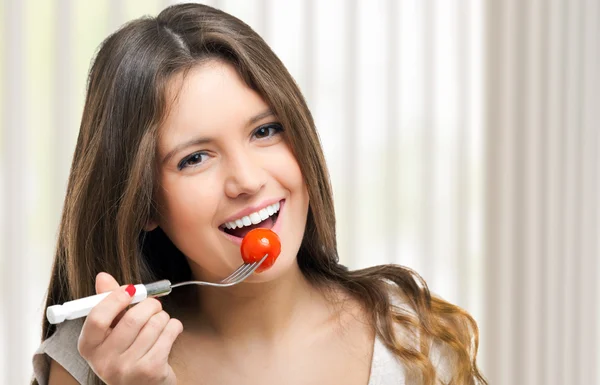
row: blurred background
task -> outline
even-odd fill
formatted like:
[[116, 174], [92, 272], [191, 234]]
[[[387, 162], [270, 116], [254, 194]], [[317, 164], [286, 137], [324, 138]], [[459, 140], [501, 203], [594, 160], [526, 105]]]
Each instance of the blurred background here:
[[[596, 0], [441, 0], [228, 0], [204, 2], [241, 18], [265, 38], [298, 82], [315, 117], [330, 168], [336, 202], [341, 262], [355, 268], [394, 262], [418, 270], [436, 294], [468, 310], [480, 326], [480, 368], [493, 385], [537, 384], [554, 385], [600, 384], [599, 326], [600, 312], [599, 264], [600, 104], [600, 3]], [[0, 384], [26, 384], [32, 374], [31, 356], [39, 344], [42, 314], [69, 169], [82, 112], [87, 72], [96, 49], [104, 38], [129, 19], [156, 14], [173, 1], [4, 0], [0, 6], [0, 285]]]

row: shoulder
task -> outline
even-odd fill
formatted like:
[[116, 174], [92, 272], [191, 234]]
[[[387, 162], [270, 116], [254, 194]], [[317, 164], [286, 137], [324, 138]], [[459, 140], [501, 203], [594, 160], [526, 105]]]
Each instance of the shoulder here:
[[[414, 305], [415, 301], [409, 297], [406, 293], [395, 285], [389, 283], [388, 292], [392, 313], [399, 316], [394, 324], [394, 331], [396, 340], [403, 346], [427, 355], [436, 372], [438, 379], [443, 383], [450, 383], [456, 363], [456, 352], [441, 340], [430, 335], [424, 335], [420, 317]], [[406, 322], [400, 321], [400, 319], [411, 320]], [[422, 349], [427, 346], [427, 352]], [[453, 330], [445, 330], [449, 333]], [[439, 298], [433, 294], [432, 297]], [[387, 355], [392, 352], [386, 352]], [[424, 338], [426, 342], [424, 346]]]
[[34, 376], [40, 385], [48, 385], [51, 367], [53, 375], [62, 376], [61, 369], [63, 369], [80, 384], [86, 384], [89, 371], [89, 367], [86, 362], [80, 355], [77, 348], [78, 340], [84, 320], [79, 319], [69, 321], [59, 324], [54, 334], [42, 342], [35, 353], [32, 360], [34, 372]]

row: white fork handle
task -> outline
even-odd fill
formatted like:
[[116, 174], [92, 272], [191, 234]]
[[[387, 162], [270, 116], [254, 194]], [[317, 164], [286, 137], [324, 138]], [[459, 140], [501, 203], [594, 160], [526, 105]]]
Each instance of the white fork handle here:
[[[77, 319], [88, 315], [92, 308], [108, 296], [112, 292], [107, 292], [66, 302], [60, 305], [49, 306], [46, 311], [46, 316], [50, 324], [57, 324], [67, 320]], [[171, 292], [171, 283], [167, 280], [163, 280], [147, 284], [139, 284], [135, 285], [135, 293], [130, 303], [135, 304], [151, 296], [156, 297], [167, 295]]]

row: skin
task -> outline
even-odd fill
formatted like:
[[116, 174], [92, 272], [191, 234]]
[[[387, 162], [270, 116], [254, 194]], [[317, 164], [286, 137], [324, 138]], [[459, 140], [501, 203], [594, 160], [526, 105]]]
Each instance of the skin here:
[[[225, 277], [242, 263], [238, 245], [229, 240], [219, 228], [227, 220], [246, 207], [269, 201], [286, 199], [279, 218], [284, 224], [278, 232], [283, 247], [275, 265], [265, 273], [254, 276], [246, 282], [252, 283], [272, 281], [295, 264], [295, 259], [303, 234], [308, 208], [308, 193], [298, 165], [282, 134], [275, 132], [279, 126], [276, 116], [269, 114], [269, 106], [253, 91], [244, 85], [230, 66], [212, 61], [192, 71], [184, 80], [182, 76], [174, 79], [170, 88], [171, 99], [179, 92], [179, 97], [163, 125], [158, 145], [158, 157], [160, 164], [160, 190], [158, 197], [160, 216], [150, 227], [159, 226], [187, 257], [195, 277], [212, 281]], [[211, 140], [201, 145], [192, 145], [178, 151], [165, 162], [164, 158], [182, 144], [200, 138]], [[188, 166], [180, 171], [177, 166], [191, 155], [198, 157], [188, 161]]]
[[[157, 199], [160, 216], [146, 225], [146, 231], [160, 226], [187, 258], [195, 279], [214, 281], [226, 276], [242, 263], [238, 245], [227, 238], [219, 228], [226, 220], [244, 208], [272, 199], [286, 199], [278, 218], [281, 224], [277, 231], [283, 248], [274, 266], [231, 288], [198, 287], [199, 304], [194, 312], [176, 315], [186, 325], [181, 333], [181, 323], [165, 314], [154, 299], [147, 299], [123, 313], [127, 302], [122, 288], [109, 296], [97, 307], [104, 306], [104, 311], [91, 312], [86, 320], [80, 341], [91, 367], [99, 369], [111, 385], [128, 383], [163, 384], [180, 384], [321, 384], [325, 383], [366, 384], [369, 377], [374, 335], [363, 310], [358, 303], [339, 290], [324, 291], [309, 284], [299, 270], [296, 260], [306, 222], [309, 202], [308, 193], [297, 162], [285, 140], [285, 134], [276, 131], [277, 117], [268, 113], [269, 107], [259, 95], [245, 85], [231, 66], [220, 61], [211, 61], [195, 68], [185, 77], [173, 78], [169, 92], [173, 103], [160, 135], [158, 149], [160, 187]], [[119, 284], [105, 273], [97, 278], [97, 292], [116, 289]], [[56, 368], [55, 362], [51, 370], [51, 384], [70, 384], [62, 376], [71, 376]], [[129, 358], [127, 365], [115, 360], [103, 360], [110, 348]], [[185, 143], [198, 138], [208, 138], [206, 142], [180, 147]], [[141, 346], [155, 354], [149, 358], [135, 350]], [[141, 334], [152, 320], [152, 333]], [[143, 337], [148, 341], [155, 339], [155, 345], [137, 342]], [[121, 342], [109, 341], [116, 334]], [[154, 372], [146, 364], [153, 362]]]

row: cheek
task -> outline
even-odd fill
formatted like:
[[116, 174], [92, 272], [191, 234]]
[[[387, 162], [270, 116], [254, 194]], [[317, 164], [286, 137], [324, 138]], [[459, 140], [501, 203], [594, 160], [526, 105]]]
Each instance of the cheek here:
[[289, 150], [285, 158], [282, 157], [281, 161], [277, 163], [275, 172], [277, 175], [276, 177], [283, 187], [290, 192], [292, 199], [288, 208], [292, 219], [293, 217], [294, 224], [289, 230], [297, 236], [296, 231], [303, 231], [309, 204], [309, 196], [308, 189], [303, 177], [300, 166], [295, 158]]
[[210, 223], [211, 213], [211, 208], [215, 206], [216, 198], [214, 189], [206, 188], [202, 188], [203, 184], [193, 178], [179, 178], [171, 180], [167, 179], [163, 182], [162, 198], [162, 205], [163, 219], [168, 222], [167, 226], [176, 230], [184, 228], [188, 231], [202, 224]]
[[189, 258], [189, 262], [201, 266], [216, 275], [222, 275], [228, 272], [229, 266], [225, 266], [216, 259], [206, 259], [207, 255], [213, 255], [218, 252], [218, 242], [216, 238], [217, 230], [213, 226], [214, 211], [218, 204], [217, 188], [206, 188], [206, 182], [197, 177], [181, 178], [182, 177], [164, 181], [161, 197], [162, 206], [160, 207], [161, 217], [159, 224], [178, 249]]
[[293, 155], [290, 149], [286, 147], [278, 156], [276, 160], [272, 162], [272, 166], [273, 173], [279, 181], [291, 190], [298, 190], [305, 187], [300, 167], [296, 159]]

